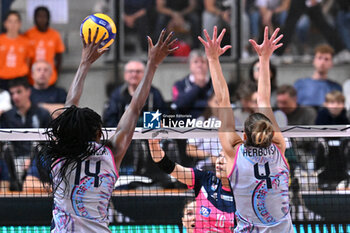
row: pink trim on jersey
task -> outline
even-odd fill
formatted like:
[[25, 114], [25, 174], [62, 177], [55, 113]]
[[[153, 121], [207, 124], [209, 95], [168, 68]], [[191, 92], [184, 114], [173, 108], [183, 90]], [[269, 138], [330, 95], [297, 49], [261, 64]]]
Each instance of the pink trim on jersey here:
[[195, 184], [195, 176], [193, 168], [191, 168], [192, 180], [192, 185], [188, 185], [189, 190], [190, 189], [193, 189]]
[[227, 187], [222, 186], [222, 189], [228, 192], [231, 192], [231, 189], [229, 188], [225, 188]]
[[234, 213], [230, 213], [224, 212], [216, 208], [207, 198], [208, 194], [203, 187], [202, 187], [196, 199], [196, 221], [195, 232], [198, 233], [214, 232], [223, 233], [227, 233], [231, 232], [234, 227]]
[[61, 159], [60, 157], [55, 164], [55, 165], [52, 169], [52, 170], [60, 163]]
[[114, 155], [112, 151], [109, 147], [105, 146], [105, 147], [109, 152], [112, 158], [113, 164], [117, 177], [118, 179], [119, 177], [119, 173], [116, 166], [115, 161]]
[[277, 149], [281, 155], [283, 160], [285, 163], [288, 169], [289, 171], [290, 169], [289, 164], [283, 153], [281, 151], [279, 147], [275, 144], [274, 144]]
[[227, 177], [228, 178], [230, 178], [235, 168], [238, 156], [238, 153], [242, 144], [240, 144], [237, 149], [235, 155], [235, 157], [231, 171]]

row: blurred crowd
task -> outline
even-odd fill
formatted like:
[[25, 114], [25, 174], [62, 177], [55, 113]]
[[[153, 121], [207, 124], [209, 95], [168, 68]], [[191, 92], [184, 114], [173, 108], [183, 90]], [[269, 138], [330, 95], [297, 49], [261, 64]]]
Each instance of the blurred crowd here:
[[[263, 29], [266, 24], [272, 32], [276, 27], [280, 27], [284, 36], [284, 47], [275, 54], [282, 57], [284, 62], [311, 62], [314, 45], [325, 41], [335, 49], [335, 63], [350, 62], [350, 45], [349, 41], [350, 31], [350, 2], [345, 0], [243, 0], [240, 13], [242, 23], [241, 28], [241, 40], [245, 41], [249, 38], [262, 41]], [[122, 15], [127, 35], [138, 36], [141, 49], [146, 52], [147, 45], [144, 39], [146, 35], [157, 35], [162, 28], [167, 28], [174, 31], [179, 38], [180, 49], [173, 56], [187, 56], [191, 50], [199, 47], [197, 36], [201, 35], [202, 29], [207, 29], [210, 35], [215, 24], [220, 29], [224, 27], [228, 29], [224, 41], [230, 43], [232, 36], [236, 36], [235, 25], [238, 16], [233, 1], [227, 0], [182, 0], [178, 1], [164, 0], [129, 0], [124, 2], [124, 14]], [[254, 55], [248, 42], [243, 42], [242, 61], [250, 61], [250, 57]], [[100, 0], [100, 2], [108, 2], [108, 0]], [[129, 49], [133, 49], [132, 44]]]

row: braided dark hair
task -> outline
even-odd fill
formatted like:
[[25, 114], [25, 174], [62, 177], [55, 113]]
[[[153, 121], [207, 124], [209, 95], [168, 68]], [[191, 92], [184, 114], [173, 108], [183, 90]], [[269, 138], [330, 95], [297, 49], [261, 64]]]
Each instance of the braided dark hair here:
[[[56, 119], [52, 120], [46, 132], [49, 141], [41, 145], [38, 155], [37, 164], [41, 180], [45, 183], [52, 185], [52, 181], [51, 172], [55, 165], [62, 163], [58, 173], [59, 183], [63, 181], [68, 187], [68, 177], [71, 171], [76, 167], [77, 163], [83, 161], [96, 152], [100, 148], [95, 148], [93, 143], [102, 132], [102, 121], [100, 115], [88, 108], [79, 108], [75, 106], [61, 109], [55, 111], [64, 111]], [[73, 169], [67, 170], [70, 165], [73, 165]], [[58, 185], [52, 190], [55, 192]]]

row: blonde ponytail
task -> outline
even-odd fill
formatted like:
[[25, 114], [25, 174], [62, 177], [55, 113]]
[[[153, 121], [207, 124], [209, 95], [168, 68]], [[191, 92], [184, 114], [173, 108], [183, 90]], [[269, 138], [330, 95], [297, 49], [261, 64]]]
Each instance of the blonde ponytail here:
[[270, 120], [264, 115], [260, 113], [255, 113], [251, 115], [250, 115], [246, 121], [245, 124], [245, 132], [247, 136], [247, 139], [245, 143], [247, 146], [262, 147], [269, 147], [272, 142], [273, 135], [274, 133], [273, 126]]
[[273, 127], [271, 123], [265, 120], [260, 120], [255, 123], [255, 127], [253, 128], [252, 137], [253, 142], [256, 146], [261, 147], [266, 147], [270, 145], [272, 141], [273, 133]]

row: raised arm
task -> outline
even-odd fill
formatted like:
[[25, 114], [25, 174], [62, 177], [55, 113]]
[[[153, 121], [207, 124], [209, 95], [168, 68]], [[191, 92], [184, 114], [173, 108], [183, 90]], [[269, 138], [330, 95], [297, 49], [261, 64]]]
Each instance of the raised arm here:
[[80, 64], [75, 76], [69, 89], [65, 103], [65, 107], [70, 107], [68, 106], [74, 105], [78, 106], [80, 98], [82, 94], [85, 80], [89, 69], [92, 63], [96, 61], [106, 50], [100, 50], [99, 47], [104, 38], [106, 33], [105, 33], [97, 43], [96, 40], [98, 33], [99, 29], [98, 27], [92, 41], [91, 40], [91, 30], [89, 29], [88, 43], [85, 43], [84, 39], [82, 39], [83, 45], [82, 54]]
[[258, 110], [270, 119], [273, 125], [274, 129], [274, 135], [272, 140], [280, 148], [283, 153], [285, 149], [285, 142], [282, 134], [277, 123], [272, 110], [270, 100], [271, 96], [270, 69], [269, 61], [271, 56], [274, 51], [284, 44], [278, 42], [282, 39], [283, 35], [277, 36], [279, 31], [279, 27], [274, 31], [270, 39], [268, 37], [268, 27], [265, 27], [264, 38], [263, 44], [259, 45], [253, 40], [248, 40], [252, 45], [256, 51], [259, 57], [259, 63], [260, 65], [258, 81], [258, 99], [257, 97]]
[[206, 30], [204, 28], [204, 34], [207, 41], [200, 37], [197, 38], [203, 43], [209, 64], [210, 73], [213, 84], [215, 94], [218, 100], [219, 106], [219, 119], [221, 122], [221, 126], [219, 134], [220, 141], [227, 156], [228, 167], [232, 168], [230, 166], [234, 159], [235, 153], [235, 146], [242, 142], [240, 136], [236, 133], [235, 128], [235, 124], [233, 111], [231, 107], [229, 90], [225, 79], [223, 75], [222, 70], [219, 59], [220, 56], [225, 53], [225, 51], [232, 47], [228, 44], [221, 49], [220, 44], [227, 29], [223, 29], [218, 38], [217, 35], [217, 28], [215, 25], [212, 39], [211, 40]]
[[[169, 174], [173, 177], [177, 179], [179, 181], [189, 186], [193, 186], [193, 176], [192, 169], [190, 168], [184, 167], [180, 165], [173, 162], [169, 162], [174, 165], [175, 163], [174, 169]], [[163, 158], [166, 156], [165, 153], [160, 146], [159, 141], [161, 140], [157, 139], [152, 139], [154, 140], [148, 140], [151, 154], [153, 160], [160, 168], [166, 172], [167, 172], [167, 169], [164, 169], [164, 162]], [[163, 166], [158, 164], [160, 164], [163, 159]], [[169, 167], [171, 166], [166, 166]]]
[[144, 76], [137, 88], [128, 107], [119, 121], [115, 135], [110, 139], [109, 145], [114, 152], [116, 165], [118, 169], [129, 145], [131, 141], [136, 125], [138, 119], [142, 109], [149, 94], [151, 86], [152, 81], [156, 70], [159, 64], [163, 61], [165, 57], [177, 48], [172, 48], [176, 40], [171, 41], [171, 37], [173, 33], [170, 33], [164, 41], [165, 34], [165, 30], [163, 30], [160, 35], [157, 44], [153, 46], [153, 43], [150, 37], [148, 37], [148, 61], [146, 67]]

